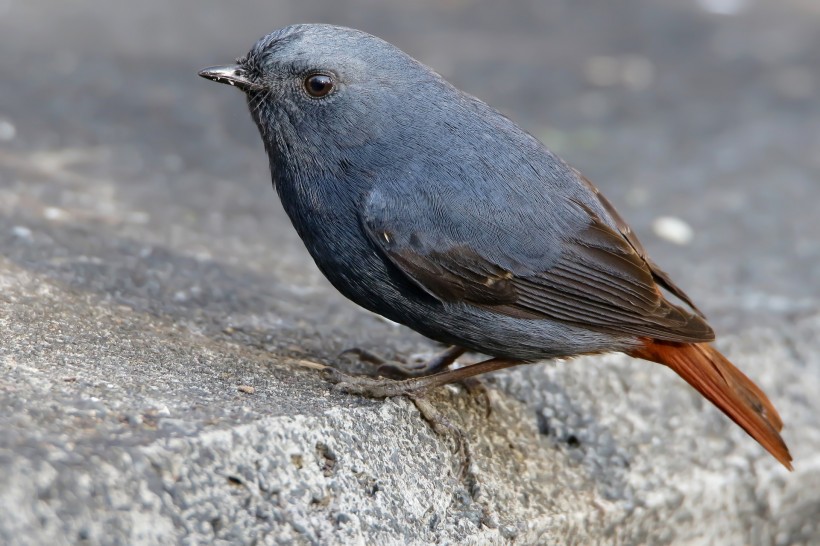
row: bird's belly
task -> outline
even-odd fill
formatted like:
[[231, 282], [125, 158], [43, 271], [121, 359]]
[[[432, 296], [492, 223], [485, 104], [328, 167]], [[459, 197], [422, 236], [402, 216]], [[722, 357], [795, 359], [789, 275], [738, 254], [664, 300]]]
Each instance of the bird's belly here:
[[324, 275], [339, 292], [358, 305], [408, 327], [434, 340], [493, 356], [532, 360], [561, 357], [575, 354], [625, 350], [633, 345], [634, 337], [619, 338], [550, 319], [523, 319], [466, 304], [441, 302], [420, 288], [371, 245], [355, 223], [325, 221], [306, 226], [294, 223], [311, 256]]
[[411, 324], [406, 325], [429, 337], [492, 356], [529, 360], [556, 358], [592, 353], [623, 351], [634, 346], [636, 339], [632, 336], [614, 336], [551, 319], [523, 319], [485, 309], [463, 304], [445, 304], [438, 313], [428, 312], [420, 316], [421, 327]]
[[407, 279], [396, 275], [391, 266], [364, 238], [355, 239], [353, 243], [350, 238], [341, 238], [328, 235], [303, 239], [318, 268], [340, 293], [360, 306], [398, 322], [403, 322], [399, 317], [417, 304], [413, 301], [415, 293], [421, 291]]
[[318, 267], [335, 288], [346, 297], [364, 308], [408, 327], [427, 337], [446, 344], [462, 346], [470, 350], [493, 356], [532, 360], [563, 357], [574, 354], [628, 350], [634, 343], [634, 338], [629, 336], [620, 338], [549, 319], [523, 319], [466, 304], [440, 302], [423, 291], [368, 246], [356, 249], [346, 246], [344, 252], [339, 252], [331, 243], [313, 245], [311, 252]]

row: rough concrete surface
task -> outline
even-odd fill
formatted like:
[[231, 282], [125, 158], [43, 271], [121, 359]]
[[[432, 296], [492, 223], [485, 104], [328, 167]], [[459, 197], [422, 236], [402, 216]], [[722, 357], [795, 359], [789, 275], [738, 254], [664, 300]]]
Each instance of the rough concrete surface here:
[[[99, 0], [0, 1], [0, 544], [660, 544], [781, 545], [820, 544], [820, 129], [820, 10], [814, 0], [668, 0], [376, 2], [371, 0], [114, 2]], [[355, 345], [390, 358], [429, 354], [438, 346], [347, 303], [318, 273], [285, 217], [269, 184], [266, 158], [239, 93], [197, 79], [196, 69], [229, 61], [271, 29], [300, 21], [334, 22], [362, 28], [393, 41], [456, 83], [502, 109], [591, 177], [626, 215], [652, 254], [702, 306], [720, 334], [718, 345], [768, 392], [783, 415], [796, 469], [788, 474], [738, 429], [666, 369], [616, 355], [521, 367], [484, 379], [490, 402], [459, 387], [440, 389], [420, 409], [439, 412], [454, 429], [437, 435], [408, 399], [376, 401], [333, 393], [316, 370], [325, 363], [362, 371], [367, 367], [336, 355]]]

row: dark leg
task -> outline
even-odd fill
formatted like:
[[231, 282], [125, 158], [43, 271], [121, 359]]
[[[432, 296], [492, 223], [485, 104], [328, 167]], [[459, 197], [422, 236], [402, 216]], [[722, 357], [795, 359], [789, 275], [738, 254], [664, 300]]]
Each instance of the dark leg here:
[[[395, 379], [416, 378], [428, 376], [435, 374], [442, 371], [453, 363], [462, 355], [466, 352], [466, 349], [457, 346], [453, 346], [429, 360], [420, 367], [409, 368], [401, 368], [397, 370], [401, 375], [393, 375], [385, 376]], [[491, 402], [488, 391], [479, 378], [475, 377], [468, 377], [461, 380], [453, 381], [460, 383], [467, 391], [471, 396], [482, 399], [485, 407], [485, 413], [489, 417], [491, 410]], [[379, 370], [380, 372], [385, 368], [380, 366]]]
[[369, 351], [357, 347], [353, 347], [345, 350], [338, 354], [337, 357], [343, 357], [347, 355], [353, 355], [358, 358], [359, 361], [378, 366], [389, 365], [389, 361]]
[[410, 377], [419, 377], [433, 374], [442, 370], [451, 364], [467, 350], [457, 346], [453, 346], [446, 350], [419, 366], [404, 366], [391, 363], [374, 354], [362, 349], [356, 348], [345, 350], [339, 355], [354, 354], [363, 362], [375, 365], [379, 374], [388, 377], [398, 379]]
[[[383, 398], [406, 395], [411, 398], [423, 417], [438, 435], [452, 435], [463, 460], [460, 470], [460, 475], [474, 484], [477, 480], [471, 469], [472, 463], [472, 455], [470, 447], [462, 431], [454, 425], [423, 396], [428, 390], [455, 382], [463, 382], [478, 375], [525, 363], [525, 360], [499, 359], [488, 360], [456, 369], [448, 370], [431, 375], [400, 380], [347, 375], [333, 368], [324, 368], [321, 373], [325, 379], [335, 384], [334, 390], [376, 398]], [[445, 362], [433, 368], [439, 369], [455, 360], [465, 350], [455, 347], [445, 352], [450, 356], [449, 360], [441, 355], [439, 362]], [[490, 404], [487, 398], [487, 412], [489, 416]]]
[[414, 367], [408, 367], [402, 371], [406, 373], [408, 377], [419, 377], [431, 375], [439, 372], [446, 368], [454, 362], [467, 351], [466, 349], [457, 346], [453, 346], [435, 356], [420, 366]]
[[518, 365], [526, 362], [521, 360], [495, 358], [456, 369], [443, 371], [436, 374], [402, 380], [398, 380], [347, 375], [333, 368], [327, 368], [321, 371], [325, 379], [336, 384], [335, 390], [352, 394], [356, 394], [376, 398], [382, 398], [406, 395], [412, 397], [423, 395], [428, 390], [482, 374]]

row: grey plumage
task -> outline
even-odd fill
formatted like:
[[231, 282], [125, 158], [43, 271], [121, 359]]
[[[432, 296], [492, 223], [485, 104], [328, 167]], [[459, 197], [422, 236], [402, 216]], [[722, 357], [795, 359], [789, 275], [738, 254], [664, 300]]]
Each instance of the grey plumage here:
[[[668, 303], [656, 286], [662, 272], [636, 251], [593, 186], [535, 139], [488, 105], [454, 88], [438, 75], [385, 41], [355, 30], [323, 25], [299, 25], [282, 29], [260, 40], [238, 64], [245, 79], [256, 87], [247, 90], [247, 100], [269, 155], [273, 182], [291, 220], [320, 269], [340, 292], [360, 305], [440, 341], [492, 355], [530, 359], [629, 349], [640, 335], [671, 341], [709, 341], [714, 333], [697, 313]], [[317, 72], [332, 75], [336, 87], [327, 97], [312, 99], [302, 88], [304, 77]]]
[[[201, 76], [240, 87], [244, 92], [268, 153], [273, 181], [289, 217], [319, 268], [340, 292], [363, 307], [404, 324], [429, 337], [456, 346], [430, 370], [446, 366], [465, 348], [496, 357], [484, 362], [400, 382], [345, 377], [334, 371], [327, 376], [348, 391], [380, 397], [419, 393], [453, 381], [537, 359], [616, 351], [667, 365], [748, 432], [789, 469], [791, 457], [779, 433], [783, 422], [763, 391], [708, 343], [715, 335], [693, 303], [649, 257], [634, 234], [612, 206], [591, 183], [504, 116], [477, 99], [454, 88], [435, 73], [386, 42], [359, 31], [324, 25], [298, 25], [279, 30], [259, 41], [237, 65], [203, 70]], [[678, 297], [684, 305], [669, 303], [662, 288]]]

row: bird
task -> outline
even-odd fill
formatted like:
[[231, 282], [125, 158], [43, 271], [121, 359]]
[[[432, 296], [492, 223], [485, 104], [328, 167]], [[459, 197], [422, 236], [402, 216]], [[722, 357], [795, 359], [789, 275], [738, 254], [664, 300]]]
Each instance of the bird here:
[[[543, 360], [616, 352], [667, 366], [744, 430], [788, 470], [792, 469], [790, 452], [780, 433], [784, 422], [764, 392], [711, 344], [715, 332], [687, 294], [650, 257], [634, 232], [594, 184], [514, 122], [479, 99], [456, 88], [431, 69], [384, 40], [359, 30], [324, 24], [298, 24], [279, 29], [262, 38], [235, 64], [205, 68], [198, 75], [242, 90], [267, 152], [273, 185], [292, 224], [321, 272], [339, 292], [360, 306], [452, 348], [430, 362], [422, 375], [400, 379], [349, 376], [332, 368], [324, 375], [345, 391], [375, 397], [422, 395], [433, 388], [491, 371]], [[486, 355], [489, 359], [461, 367], [449, 367], [465, 350]]]

